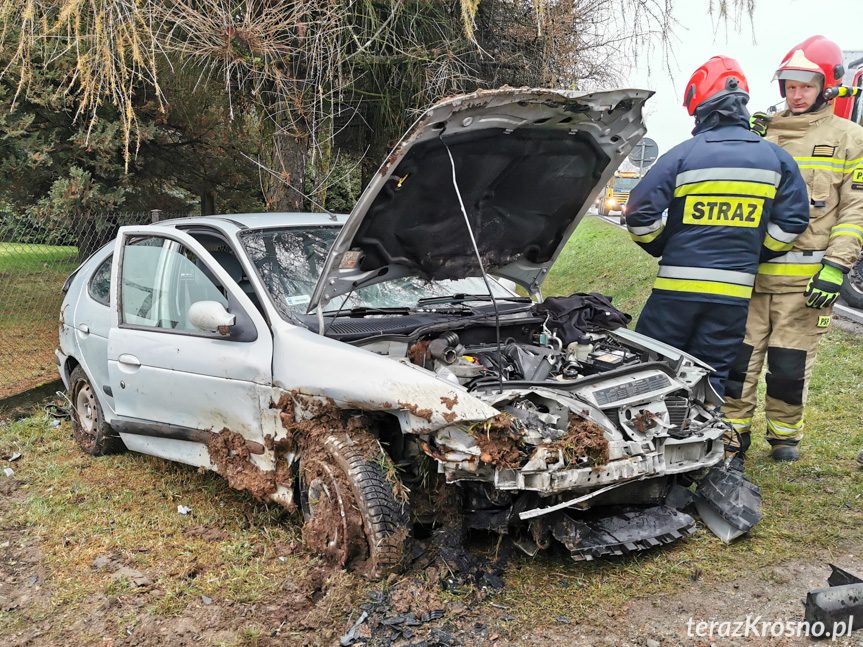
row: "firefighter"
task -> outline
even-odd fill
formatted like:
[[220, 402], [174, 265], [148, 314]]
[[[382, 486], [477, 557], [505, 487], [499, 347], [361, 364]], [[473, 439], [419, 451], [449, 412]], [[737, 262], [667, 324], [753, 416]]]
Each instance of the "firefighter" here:
[[774, 77], [788, 108], [767, 123], [762, 119], [753, 129], [766, 128], [766, 140], [777, 143], [797, 160], [808, 188], [811, 223], [788, 253], [759, 266], [744, 341], [730, 371], [726, 389], [728, 399], [723, 411], [740, 435], [742, 452], [750, 446], [752, 418], [757, 404], [756, 388], [766, 354], [767, 364], [765, 411], [768, 441], [775, 461], [796, 461], [799, 457], [798, 444], [803, 437], [803, 417], [809, 382], [821, 335], [827, 330], [843, 278], [857, 258], [863, 239], [863, 127], [834, 115], [829, 101], [824, 99], [824, 89], [839, 85], [844, 72], [840, 47], [821, 36], [813, 36], [791, 50], [782, 61]]
[[663, 155], [630, 193], [626, 222], [631, 237], [649, 253], [660, 258], [658, 276], [635, 330], [669, 344], [704, 361], [716, 369], [709, 382], [722, 398], [725, 379], [744, 335], [748, 305], [760, 259], [769, 259], [788, 251], [808, 225], [809, 213], [805, 184], [792, 157], [775, 145], [749, 131], [748, 84], [737, 61], [718, 55], [700, 67], [686, 85], [683, 105], [695, 119], [694, 136]]

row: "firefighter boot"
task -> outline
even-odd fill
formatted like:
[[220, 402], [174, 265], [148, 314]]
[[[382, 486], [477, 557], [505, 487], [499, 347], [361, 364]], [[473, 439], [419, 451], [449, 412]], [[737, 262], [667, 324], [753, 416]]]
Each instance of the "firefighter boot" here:
[[779, 462], [793, 462], [799, 460], [799, 451], [797, 447], [799, 441], [767, 439], [772, 448], [771, 454], [774, 461]]

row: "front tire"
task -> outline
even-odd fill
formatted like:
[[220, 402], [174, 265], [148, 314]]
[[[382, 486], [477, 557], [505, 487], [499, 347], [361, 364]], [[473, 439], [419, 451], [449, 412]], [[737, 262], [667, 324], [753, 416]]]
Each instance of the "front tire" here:
[[302, 458], [300, 464], [300, 498], [304, 516], [303, 538], [310, 547], [341, 567], [354, 568], [376, 577], [401, 570], [410, 535], [410, 516], [403, 489], [397, 479], [394, 466], [371, 433], [353, 432], [327, 435], [320, 450]]
[[849, 273], [845, 275], [840, 291], [840, 295], [849, 306], [856, 309], [863, 309], [863, 269], [859, 260], [852, 268]]
[[72, 419], [75, 438], [82, 451], [93, 456], [99, 456], [120, 453], [126, 449], [122, 441], [104, 420], [102, 408], [97, 396], [96, 391], [83, 369], [79, 365], [70, 374], [70, 393], [72, 404]]

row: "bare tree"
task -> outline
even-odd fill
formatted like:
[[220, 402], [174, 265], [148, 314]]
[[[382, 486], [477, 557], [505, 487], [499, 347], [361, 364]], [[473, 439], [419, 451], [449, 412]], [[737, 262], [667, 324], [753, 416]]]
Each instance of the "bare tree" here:
[[[262, 175], [262, 188], [272, 209], [302, 209], [304, 194], [313, 193], [322, 201], [333, 166], [333, 141], [349, 140], [374, 163], [381, 159], [381, 149], [401, 130], [413, 111], [451, 93], [503, 84], [590, 88], [613, 81], [645, 47], [659, 48], [666, 61], [673, 24], [673, 0], [428, 0], [0, 0], [0, 47], [13, 68], [19, 71], [18, 92], [27, 92], [35, 60], [60, 61], [73, 54], [77, 64], [67, 72], [67, 90], [77, 98], [79, 118], [95, 121], [99, 104], [108, 101], [119, 107], [127, 155], [135, 154], [137, 129], [135, 94], [145, 88], [163, 101], [159, 80], [165, 61], [174, 66], [192, 66], [201, 79], [220, 79], [229, 98], [255, 102], [268, 138], [261, 143], [260, 160], [278, 176]], [[724, 20], [752, 13], [755, 0], [701, 0]], [[306, 169], [314, 169], [314, 184], [306, 180]]]

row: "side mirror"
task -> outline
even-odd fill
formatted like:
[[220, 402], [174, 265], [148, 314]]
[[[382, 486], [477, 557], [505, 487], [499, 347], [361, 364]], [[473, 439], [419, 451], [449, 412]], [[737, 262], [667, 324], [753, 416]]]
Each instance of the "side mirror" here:
[[230, 327], [235, 325], [236, 321], [236, 316], [229, 313], [221, 303], [214, 301], [198, 301], [189, 307], [188, 320], [194, 327], [204, 331], [213, 332], [217, 332], [223, 335], [228, 335]]

